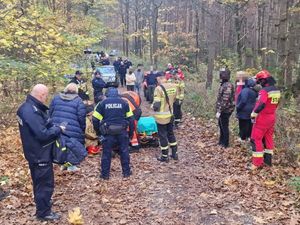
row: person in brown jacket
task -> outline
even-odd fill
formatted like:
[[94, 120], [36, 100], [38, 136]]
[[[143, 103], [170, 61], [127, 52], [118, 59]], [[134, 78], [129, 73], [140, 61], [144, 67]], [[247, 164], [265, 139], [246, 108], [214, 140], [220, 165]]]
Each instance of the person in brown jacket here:
[[226, 69], [222, 69], [220, 72], [220, 77], [221, 83], [218, 94], [216, 106], [216, 118], [218, 119], [218, 123], [220, 131], [219, 145], [222, 147], [227, 148], [229, 145], [229, 120], [231, 115], [234, 110], [235, 106], [234, 101], [234, 86], [230, 81], [230, 70]]

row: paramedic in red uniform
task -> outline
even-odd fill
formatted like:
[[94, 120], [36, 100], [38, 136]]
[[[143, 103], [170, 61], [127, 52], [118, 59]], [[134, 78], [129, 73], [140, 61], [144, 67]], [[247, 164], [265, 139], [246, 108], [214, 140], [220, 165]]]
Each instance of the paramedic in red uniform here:
[[256, 74], [257, 83], [261, 84], [263, 88], [260, 90], [258, 99], [254, 109], [251, 114], [254, 124], [251, 136], [251, 140], [253, 148], [252, 163], [251, 169], [254, 170], [263, 166], [264, 164], [268, 166], [272, 166], [272, 158], [274, 146], [273, 136], [274, 132], [274, 128], [276, 119], [276, 112], [280, 98], [280, 92], [275, 85], [276, 81], [270, 74], [267, 70], [263, 70]]

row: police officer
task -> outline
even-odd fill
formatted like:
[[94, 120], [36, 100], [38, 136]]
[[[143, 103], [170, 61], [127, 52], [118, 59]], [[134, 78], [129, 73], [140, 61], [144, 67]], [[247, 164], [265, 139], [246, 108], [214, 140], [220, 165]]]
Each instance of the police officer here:
[[158, 158], [159, 161], [164, 162], [169, 162], [169, 144], [172, 150], [171, 159], [178, 160], [177, 148], [177, 144], [173, 129], [174, 118], [173, 117], [173, 104], [178, 96], [178, 93], [176, 84], [167, 82], [165, 75], [157, 77], [159, 85], [155, 88], [154, 93], [154, 99], [152, 107], [155, 112], [154, 115], [158, 128], [158, 133], [161, 151], [162, 153], [161, 157]]
[[34, 198], [36, 205], [36, 217], [40, 220], [58, 220], [61, 216], [51, 211], [51, 199], [54, 189], [54, 177], [51, 152], [53, 143], [65, 128], [64, 126], [53, 126], [49, 119], [47, 112], [49, 108], [45, 105], [48, 94], [48, 88], [44, 85], [38, 84], [33, 87], [31, 94], [27, 96], [26, 100], [19, 108], [17, 112], [17, 116], [19, 124], [19, 128], [25, 157], [29, 164], [32, 179]]
[[[131, 176], [129, 150], [128, 148], [129, 144], [129, 140], [133, 137], [134, 127], [134, 122], [133, 113], [130, 109], [129, 104], [120, 97], [116, 88], [108, 88], [106, 95], [108, 97], [97, 105], [93, 114], [93, 122], [94, 128], [98, 136], [103, 136], [102, 140], [103, 150], [101, 162], [101, 174], [100, 178], [108, 181], [110, 171], [112, 152], [113, 148], [117, 146], [119, 149], [122, 168], [124, 178]], [[129, 125], [129, 134], [127, 129]]]
[[71, 79], [69, 83], [75, 83], [78, 87], [78, 96], [84, 101], [88, 101], [89, 99], [89, 93], [88, 93], [86, 81], [83, 79], [82, 78], [82, 72], [78, 70], [78, 71], [75, 72], [75, 76]]
[[267, 70], [261, 70], [256, 76], [257, 83], [259, 83], [263, 88], [259, 92], [259, 96], [253, 111], [251, 114], [251, 117], [254, 123], [251, 135], [251, 140], [253, 151], [252, 160], [252, 164], [251, 169], [254, 170], [263, 166], [264, 164], [268, 166], [272, 166], [272, 158], [274, 146], [273, 136], [276, 119], [276, 113], [279, 102], [281, 95], [279, 89], [275, 86], [276, 82], [275, 80]]
[[94, 75], [94, 79], [92, 81], [92, 86], [94, 90], [94, 101], [96, 105], [99, 101], [101, 101], [103, 97], [103, 88], [107, 87], [106, 86], [106, 84], [103, 80], [101, 76], [101, 72], [100, 71], [96, 71]]

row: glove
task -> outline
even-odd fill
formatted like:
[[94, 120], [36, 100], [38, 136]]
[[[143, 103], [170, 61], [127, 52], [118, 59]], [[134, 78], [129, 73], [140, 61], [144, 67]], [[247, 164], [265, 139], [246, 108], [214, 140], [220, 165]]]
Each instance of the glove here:
[[219, 119], [221, 114], [222, 113], [218, 112], [216, 114], [216, 118]]
[[251, 118], [256, 118], [258, 114], [259, 113], [252, 112], [251, 114]]

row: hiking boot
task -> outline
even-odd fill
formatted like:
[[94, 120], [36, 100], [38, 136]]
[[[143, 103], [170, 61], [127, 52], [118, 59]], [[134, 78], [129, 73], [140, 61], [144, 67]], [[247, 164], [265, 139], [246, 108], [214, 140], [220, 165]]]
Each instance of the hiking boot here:
[[177, 161], [178, 160], [178, 156], [177, 152], [174, 156], [172, 153], [171, 157], [172, 159]]
[[172, 154], [171, 153], [171, 158], [174, 160], [178, 160], [177, 147], [178, 146], [171, 146]]
[[161, 162], [165, 162], [168, 163], [169, 162], [169, 158], [167, 157], [166, 157], [160, 156], [162, 157], [158, 157], [157, 160]]
[[128, 174], [124, 174], [123, 177], [123, 178], [127, 178], [131, 176], [132, 175], [132, 171], [131, 170]]
[[37, 219], [41, 221], [53, 221], [58, 220], [62, 217], [60, 215], [54, 212], [51, 212], [50, 214], [44, 217], [38, 217], [37, 215]]
[[269, 167], [273, 166], [272, 165], [272, 154], [266, 153], [264, 153], [264, 164]]
[[0, 201], [6, 198], [9, 194], [10, 193], [3, 191], [0, 187]]

